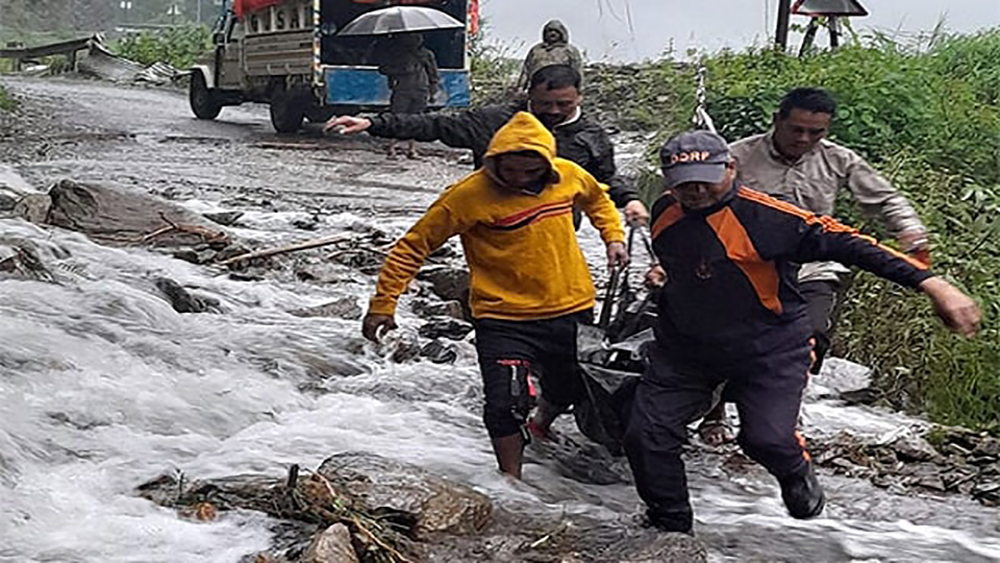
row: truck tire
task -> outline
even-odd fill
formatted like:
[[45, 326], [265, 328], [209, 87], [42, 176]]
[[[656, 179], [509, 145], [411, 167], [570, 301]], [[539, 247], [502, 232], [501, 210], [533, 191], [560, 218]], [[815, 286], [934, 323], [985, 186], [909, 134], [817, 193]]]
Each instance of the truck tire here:
[[273, 127], [279, 133], [296, 133], [301, 127], [305, 117], [306, 109], [301, 96], [295, 95], [295, 91], [281, 89], [273, 92], [270, 102], [270, 116]]
[[219, 115], [222, 105], [217, 96], [212, 90], [208, 88], [203, 74], [199, 71], [194, 71], [191, 76], [190, 82], [189, 99], [191, 108], [196, 117], [203, 120], [213, 120]]

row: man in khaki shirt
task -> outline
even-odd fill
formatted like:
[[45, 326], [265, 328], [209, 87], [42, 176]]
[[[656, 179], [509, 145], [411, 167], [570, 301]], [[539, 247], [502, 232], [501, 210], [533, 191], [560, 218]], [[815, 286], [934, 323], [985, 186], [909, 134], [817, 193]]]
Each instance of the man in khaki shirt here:
[[[739, 179], [743, 184], [789, 202], [820, 215], [833, 215], [838, 192], [848, 189], [865, 214], [882, 220], [892, 236], [898, 240], [905, 251], [925, 262], [929, 262], [927, 231], [911, 205], [889, 182], [853, 151], [826, 139], [837, 106], [828, 92], [815, 88], [795, 88], [784, 96], [774, 117], [772, 131], [739, 140], [731, 145], [732, 156], [738, 161]], [[836, 295], [841, 283], [840, 275], [849, 271], [835, 261], [803, 264], [799, 274], [800, 290], [805, 299], [814, 330], [816, 360], [810, 371], [817, 374], [830, 344], [829, 334]], [[700, 431], [707, 443], [720, 443], [727, 439], [721, 402], [719, 407], [707, 416]]]

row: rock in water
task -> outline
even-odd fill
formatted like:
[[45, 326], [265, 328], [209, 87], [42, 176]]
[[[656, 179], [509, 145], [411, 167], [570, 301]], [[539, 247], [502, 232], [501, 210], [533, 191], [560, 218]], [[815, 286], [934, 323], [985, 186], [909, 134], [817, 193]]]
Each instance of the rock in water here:
[[346, 297], [341, 299], [317, 306], [296, 310], [291, 312], [293, 315], [306, 318], [311, 317], [329, 317], [340, 318], [350, 320], [357, 320], [362, 317], [363, 311], [355, 298], [351, 297]]
[[179, 313], [199, 313], [206, 312], [218, 307], [219, 303], [215, 299], [198, 297], [190, 293], [176, 282], [168, 278], [159, 278], [154, 281], [156, 286], [168, 299], [175, 311]]
[[44, 224], [48, 222], [49, 215], [52, 204], [52, 198], [46, 194], [30, 194], [18, 200], [14, 206], [14, 213], [18, 216], [34, 224]]
[[301, 559], [301, 563], [358, 563], [358, 558], [352, 544], [350, 530], [344, 525], [338, 523], [317, 534], [312, 543], [306, 550]]
[[227, 212], [204, 213], [203, 216], [213, 222], [223, 226], [231, 226], [245, 214], [241, 211], [229, 211]]
[[418, 274], [418, 279], [432, 283], [434, 293], [444, 301], [468, 302], [469, 286], [469, 274], [466, 270], [445, 266], [422, 269]]
[[416, 298], [411, 301], [411, 309], [414, 313], [422, 318], [429, 319], [436, 317], [448, 317], [465, 320], [465, 310], [461, 303], [457, 301], [446, 301], [433, 303], [426, 299], [420, 298]]
[[463, 340], [473, 329], [473, 325], [464, 321], [448, 317], [442, 317], [433, 320], [425, 325], [421, 326], [418, 332], [420, 336], [433, 339], [442, 338], [446, 338], [454, 340]]
[[442, 364], [447, 364], [454, 363], [458, 356], [457, 350], [451, 345], [442, 343], [440, 340], [434, 340], [423, 347], [420, 352], [421, 356], [426, 358], [433, 363]]
[[109, 186], [79, 183], [63, 179], [50, 189], [48, 196], [51, 200], [51, 206], [44, 219], [45, 223], [81, 232], [102, 243], [135, 244], [163, 247], [185, 247], [218, 243], [218, 250], [230, 242], [227, 234], [202, 216], [178, 205], [144, 193]]
[[319, 474], [331, 481], [337, 489], [347, 491], [352, 498], [362, 499], [369, 514], [398, 514], [399, 520], [413, 522], [414, 535], [419, 539], [427, 538], [430, 534], [441, 533], [463, 535], [479, 533], [489, 523], [493, 507], [488, 497], [467, 487], [433, 475], [421, 469], [366, 453], [351, 452], [335, 455], [325, 460], [318, 470]]

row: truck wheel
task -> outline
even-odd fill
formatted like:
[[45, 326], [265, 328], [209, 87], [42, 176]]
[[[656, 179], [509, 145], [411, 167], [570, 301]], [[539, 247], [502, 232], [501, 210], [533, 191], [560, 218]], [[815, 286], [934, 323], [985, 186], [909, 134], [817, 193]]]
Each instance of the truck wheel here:
[[214, 92], [207, 87], [203, 74], [198, 71], [194, 71], [191, 76], [190, 83], [189, 98], [191, 109], [198, 119], [209, 120], [215, 119], [220, 113], [222, 106]]
[[296, 133], [301, 127], [305, 117], [305, 108], [300, 98], [287, 90], [278, 90], [273, 93], [270, 102], [270, 114], [272, 125], [278, 133]]

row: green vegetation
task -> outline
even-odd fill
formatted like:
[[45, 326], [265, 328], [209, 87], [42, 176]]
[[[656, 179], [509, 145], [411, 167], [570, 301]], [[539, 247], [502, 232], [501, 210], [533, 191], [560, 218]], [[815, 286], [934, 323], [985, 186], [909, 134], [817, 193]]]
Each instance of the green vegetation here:
[[[925, 411], [937, 422], [1000, 430], [1000, 134], [1000, 72], [996, 65], [1000, 51], [1000, 28], [975, 35], [950, 37], [937, 35], [921, 46], [902, 46], [877, 36], [866, 44], [798, 59], [769, 51], [723, 54], [705, 59], [709, 74], [709, 108], [721, 132], [731, 141], [766, 129], [778, 99], [789, 86], [814, 85], [831, 89], [841, 106], [831, 137], [865, 155], [909, 197], [931, 230], [935, 270], [972, 293], [984, 307], [984, 331], [972, 341], [949, 334], [932, 314], [926, 299], [866, 274], [856, 274], [847, 293], [837, 332], [836, 353], [874, 368], [876, 385], [895, 406]], [[845, 198], [837, 215], [867, 230], [880, 232], [880, 225], [867, 221]]]
[[16, 109], [18, 105], [17, 100], [12, 96], [9, 93], [1, 84], [0, 87], [0, 111], [10, 112]]
[[[855, 274], [845, 295], [836, 336], [835, 353], [874, 368], [876, 386], [889, 404], [927, 413], [934, 421], [1000, 431], [1000, 64], [1000, 28], [964, 36], [950, 36], [937, 31], [917, 44], [900, 44], [881, 36], [868, 37], [857, 44], [800, 58], [765, 49], [720, 53], [700, 59], [708, 71], [708, 109], [721, 133], [730, 141], [767, 130], [779, 98], [791, 87], [808, 85], [831, 90], [841, 105], [830, 138], [857, 150], [883, 172], [912, 201], [930, 229], [935, 270], [971, 293], [984, 308], [984, 328], [974, 341], [951, 335], [937, 320], [924, 297], [864, 273]], [[626, 67], [591, 65], [584, 80], [588, 111], [603, 121], [627, 129], [655, 132], [658, 140], [690, 127], [695, 103], [696, 67], [667, 60]], [[884, 236], [881, 225], [861, 216], [846, 197], [836, 214], [855, 226]], [[650, 167], [638, 180], [650, 200], [659, 189], [654, 162], [658, 141], [650, 145]]]
[[112, 48], [118, 54], [145, 65], [149, 65], [158, 62], [165, 62], [178, 69], [187, 69], [211, 47], [211, 30], [204, 26], [189, 25], [181, 27], [171, 28], [156, 32], [146, 32], [121, 39]]

